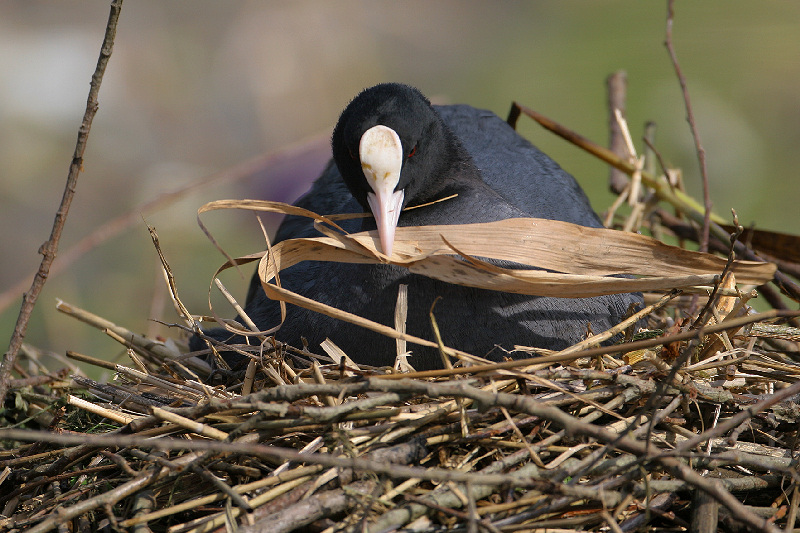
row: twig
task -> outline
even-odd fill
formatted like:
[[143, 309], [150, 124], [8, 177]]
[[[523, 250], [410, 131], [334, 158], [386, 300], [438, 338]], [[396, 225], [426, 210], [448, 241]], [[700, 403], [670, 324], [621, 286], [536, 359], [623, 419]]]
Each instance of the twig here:
[[688, 121], [694, 140], [701, 173], [703, 187], [704, 209], [705, 207], [700, 245], [700, 251], [704, 252], [708, 250], [712, 204], [710, 197], [709, 183], [706, 164], [705, 151], [702, 145], [694, 117], [686, 81], [680, 67], [672, 41], [672, 31], [674, 16], [673, 6], [675, 0], [668, 0], [667, 4], [668, 8], [665, 44], [668, 51], [682, 90]]
[[[113, 435], [93, 435], [92, 440], [93, 444], [99, 446], [135, 446], [160, 450], [191, 450], [200, 452], [209, 451], [216, 453], [237, 453], [286, 461], [302, 461], [337, 468], [352, 468], [356, 470], [376, 472], [397, 478], [406, 478], [417, 477], [436, 481], [473, 482], [477, 486], [486, 487], [510, 485], [522, 487], [535, 486], [540, 482], [531, 478], [519, 479], [523, 475], [518, 472], [507, 474], [476, 474], [440, 469], [429, 469], [392, 464], [379, 461], [338, 457], [322, 453], [306, 454], [291, 449], [242, 442], [234, 443], [205, 440], [187, 440], [168, 438], [154, 439], [130, 435], [117, 434]], [[0, 437], [11, 440], [34, 441], [68, 444], [76, 444], [86, 440], [85, 435], [62, 434], [14, 429], [0, 429]], [[379, 388], [397, 388], [396, 384], [382, 382]], [[523, 450], [527, 457], [527, 450]]]
[[795, 523], [798, 513], [798, 506], [800, 506], [800, 490], [796, 484], [792, 492], [792, 496], [787, 517], [785, 531], [793, 531]]
[[[743, 231], [743, 227], [738, 224], [738, 217], [735, 210], [733, 210], [733, 217], [735, 230], [730, 237], [730, 244], [727, 261], [725, 266], [714, 285], [713, 290], [704, 307], [700, 312], [690, 328], [694, 329], [706, 323], [706, 319], [709, 312], [717, 302], [719, 297], [718, 292], [726, 277], [730, 271], [736, 257], [735, 250], [735, 245]], [[705, 245], [708, 246], [708, 240]]]
[[147, 357], [154, 356], [164, 361], [181, 360], [191, 367], [205, 373], [209, 371], [207, 363], [194, 358], [189, 358], [179, 355], [164, 343], [140, 335], [90, 312], [58, 299], [56, 306], [57, 310], [81, 321], [102, 331], [122, 344]]
[[121, 11], [122, 0], [112, 0], [110, 12], [97, 65], [92, 77], [84, 116], [79, 129], [75, 150], [69, 170], [66, 184], [60, 205], [56, 213], [50, 237], [41, 247], [39, 251], [43, 257], [30, 289], [24, 294], [19, 315], [6, 353], [0, 366], [0, 401], [4, 398], [8, 389], [8, 381], [18, 353], [26, 333], [29, 320], [39, 295], [49, 274], [50, 268], [56, 256], [60, 239], [77, 185], [78, 177], [83, 165], [83, 156], [85, 151], [92, 122], [99, 106], [97, 98], [104, 73], [112, 52], [118, 19]]
[[[618, 71], [611, 74], [606, 80], [609, 110], [609, 149], [623, 159], [627, 158], [628, 154], [620, 126], [615, 114], [615, 110], [619, 110], [625, 116], [627, 81], [627, 75], [625, 71]], [[609, 171], [609, 188], [617, 194], [621, 194], [628, 183], [625, 173], [612, 166]]]

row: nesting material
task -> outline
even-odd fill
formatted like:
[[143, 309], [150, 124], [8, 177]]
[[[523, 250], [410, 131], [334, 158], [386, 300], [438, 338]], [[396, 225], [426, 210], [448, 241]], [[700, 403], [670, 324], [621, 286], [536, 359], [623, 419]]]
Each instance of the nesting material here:
[[[2, 429], [4, 442], [18, 441], [0, 456], [7, 477], [3, 485], [4, 529], [43, 531], [68, 524], [111, 525], [128, 531], [140, 525], [167, 532], [210, 531], [234, 522], [263, 531], [290, 531], [306, 526], [314, 531], [367, 528], [373, 532], [417, 525], [429, 530], [473, 523], [490, 530], [547, 528], [603, 530], [611, 523], [674, 527], [686, 524], [694, 496], [707, 490], [725, 518], [769, 531], [767, 519], [782, 523], [797, 503], [784, 488], [791, 480], [793, 446], [800, 416], [800, 370], [796, 352], [782, 352], [770, 346], [770, 338], [798, 338], [800, 331], [786, 325], [775, 332], [765, 319], [778, 313], [732, 316], [737, 306], [719, 302], [714, 308], [716, 317], [704, 328], [583, 352], [553, 354], [531, 359], [407, 374], [353, 364], [301, 365], [302, 352], [282, 349], [256, 357], [255, 392], [241, 397], [238, 386], [204, 385], [209, 376], [188, 370], [203, 367], [156, 340], [130, 345], [144, 369], [118, 363], [114, 381], [102, 384], [82, 377], [16, 387], [18, 418], [39, 415], [38, 429]], [[669, 295], [649, 309], [651, 322], [665, 322]], [[731, 347], [710, 354], [703, 348], [718, 343], [723, 333]], [[278, 374], [287, 385], [274, 386], [270, 374]], [[81, 311], [62, 303], [62, 308], [87, 318]]]

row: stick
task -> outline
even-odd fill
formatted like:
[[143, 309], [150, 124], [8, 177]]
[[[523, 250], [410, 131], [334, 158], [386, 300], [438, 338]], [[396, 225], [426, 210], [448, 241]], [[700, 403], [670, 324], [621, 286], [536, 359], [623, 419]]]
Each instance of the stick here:
[[700, 251], [707, 252], [710, 230], [710, 221], [712, 206], [705, 156], [705, 151], [702, 145], [694, 117], [686, 81], [680, 68], [675, 50], [672, 41], [672, 29], [674, 16], [673, 5], [675, 0], [668, 0], [668, 13], [667, 17], [665, 45], [668, 51], [677, 76], [680, 83], [686, 110], [687, 118], [695, 143], [702, 178], [704, 205], [705, 209], [700, 244]]
[[43, 257], [30, 289], [23, 296], [23, 300], [14, 331], [0, 367], [0, 400], [5, 398], [12, 369], [26, 333], [29, 320], [39, 295], [49, 274], [50, 268], [56, 256], [60, 239], [77, 185], [78, 176], [82, 168], [84, 155], [92, 122], [99, 106], [97, 98], [104, 73], [112, 52], [122, 0], [113, 0], [99, 57], [95, 71], [92, 75], [85, 113], [78, 132], [78, 137], [61, 203], [56, 213], [50, 237], [41, 247], [39, 251]]

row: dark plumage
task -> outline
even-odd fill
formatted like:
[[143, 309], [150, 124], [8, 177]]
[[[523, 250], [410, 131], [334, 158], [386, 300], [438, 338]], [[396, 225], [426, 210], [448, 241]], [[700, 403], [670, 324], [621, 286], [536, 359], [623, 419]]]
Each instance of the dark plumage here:
[[[363, 91], [344, 110], [331, 138], [334, 160], [296, 205], [324, 214], [358, 212], [371, 209], [376, 213], [384, 252], [390, 249], [393, 236], [392, 200], [410, 207], [457, 193], [457, 198], [401, 214], [398, 226], [486, 222], [516, 217], [534, 217], [560, 220], [591, 227], [602, 227], [576, 180], [492, 113], [463, 105], [433, 107], [417, 89], [399, 84], [382, 84]], [[498, 359], [506, 354], [494, 345], [510, 348], [517, 344], [560, 350], [584, 338], [589, 323], [594, 332], [602, 331], [621, 321], [631, 303], [641, 303], [641, 294], [626, 294], [577, 299], [524, 296], [452, 285], [410, 273], [399, 266], [304, 262], [281, 272], [282, 286], [324, 303], [391, 326], [399, 283], [409, 284], [408, 333], [433, 340], [428, 312], [435, 297], [441, 297], [434, 311], [445, 344], [478, 355]], [[304, 336], [313, 350], [328, 336], [356, 362], [379, 366], [394, 363], [395, 341], [362, 328], [290, 305], [288, 316], [275, 338], [299, 347]], [[266, 330], [279, 322], [278, 305], [267, 298], [255, 276], [247, 298], [246, 311], [259, 327]], [[277, 232], [275, 243], [289, 238], [318, 236], [308, 219], [288, 216]], [[410, 344], [413, 355], [411, 362], [418, 370], [440, 366], [437, 351]], [[344, 223], [348, 231], [375, 230], [376, 219], [367, 218]], [[386, 160], [386, 176], [396, 174], [397, 185], [390, 181], [385, 192], [374, 192], [382, 186]], [[389, 146], [389, 154], [369, 155], [369, 150]], [[228, 333], [212, 329], [215, 337], [226, 338]], [[392, 142], [398, 151], [391, 154]]]

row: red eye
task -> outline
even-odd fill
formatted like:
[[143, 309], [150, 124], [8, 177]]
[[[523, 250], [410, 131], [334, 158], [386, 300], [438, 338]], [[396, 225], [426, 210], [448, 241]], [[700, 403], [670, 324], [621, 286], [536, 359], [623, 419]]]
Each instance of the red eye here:
[[411, 150], [408, 155], [407, 157], [409, 158], [415, 155], [417, 150], [417, 145], [415, 145]]

